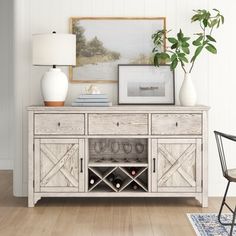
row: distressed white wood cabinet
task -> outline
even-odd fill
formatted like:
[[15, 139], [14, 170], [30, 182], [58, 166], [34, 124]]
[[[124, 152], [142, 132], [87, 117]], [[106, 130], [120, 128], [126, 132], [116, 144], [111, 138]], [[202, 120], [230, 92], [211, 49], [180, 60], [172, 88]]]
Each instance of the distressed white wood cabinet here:
[[[118, 106], [103, 108], [45, 107], [33, 106], [28, 108], [29, 127], [28, 186], [28, 206], [33, 207], [41, 197], [195, 197], [205, 208], [208, 204], [207, 161], [207, 119], [208, 107], [204, 106], [189, 107], [175, 106]], [[122, 179], [122, 186], [118, 190], [108, 177], [112, 174]], [[135, 176], [130, 173], [131, 167], [136, 169]], [[95, 183], [91, 185], [88, 180], [93, 176]]]

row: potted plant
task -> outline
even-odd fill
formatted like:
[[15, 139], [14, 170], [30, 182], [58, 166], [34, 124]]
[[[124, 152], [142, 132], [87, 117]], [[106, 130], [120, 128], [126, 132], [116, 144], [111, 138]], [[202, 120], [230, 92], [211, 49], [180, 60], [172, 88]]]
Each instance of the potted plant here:
[[[192, 22], [198, 22], [200, 27], [200, 32], [195, 33], [192, 38], [185, 36], [181, 29], [180, 30], [175, 37], [167, 37], [167, 34], [171, 31], [161, 30], [157, 31], [152, 35], [152, 39], [154, 44], [153, 52], [154, 56], [154, 65], [157, 66], [164, 63], [170, 63], [171, 70], [173, 70], [180, 65], [185, 74], [183, 83], [180, 90], [179, 96], [181, 105], [186, 106], [195, 106], [197, 97], [191, 78], [191, 73], [193, 70], [196, 61], [201, 53], [205, 50], [213, 54], [217, 54], [217, 50], [215, 46], [216, 41], [213, 35], [214, 29], [219, 28], [220, 25], [224, 23], [224, 18], [221, 14], [219, 10], [215, 9], [214, 8], [212, 13], [204, 9], [202, 10], [194, 10], [194, 14], [191, 19]], [[164, 47], [166, 41], [169, 43], [164, 52], [160, 49]], [[190, 48], [190, 43], [192, 45]], [[193, 53], [190, 51], [193, 50]]]

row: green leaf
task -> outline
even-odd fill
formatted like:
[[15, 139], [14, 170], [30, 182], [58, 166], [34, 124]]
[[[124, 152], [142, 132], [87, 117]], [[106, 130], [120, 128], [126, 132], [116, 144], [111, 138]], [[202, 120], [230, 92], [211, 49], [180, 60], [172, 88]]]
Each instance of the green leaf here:
[[224, 17], [225, 16], [221, 15], [221, 21], [223, 25], [224, 23], [225, 19], [224, 21]]
[[184, 36], [183, 41], [187, 42], [186, 41], [190, 40], [190, 37], [185, 37]]
[[196, 40], [195, 41], [194, 40], [192, 44], [195, 46], [200, 46], [201, 44], [201, 42]]
[[176, 49], [178, 47], [178, 43], [176, 43], [172, 45], [171, 48], [172, 49]]
[[172, 54], [171, 59], [171, 61], [174, 61], [177, 57], [177, 55], [176, 54]]
[[219, 13], [219, 10], [215, 8], [213, 10]]
[[212, 44], [208, 44], [206, 47], [206, 49], [210, 52], [214, 54], [217, 54], [217, 50]]
[[170, 57], [167, 53], [163, 52], [160, 54], [160, 58], [164, 60], [171, 58]]
[[182, 47], [189, 47], [190, 46], [189, 43], [185, 42], [183, 42], [182, 45]]
[[181, 60], [185, 62], [186, 63], [188, 63], [189, 62], [187, 58], [185, 57], [181, 57]]
[[197, 48], [195, 51], [194, 55], [191, 60], [191, 62], [193, 62], [201, 52], [203, 48], [203, 45], [198, 47]]
[[154, 65], [159, 67], [160, 63], [159, 62], [159, 53], [158, 53], [154, 55]]
[[190, 51], [188, 47], [182, 47], [183, 52], [187, 54], [190, 54]]
[[206, 19], [204, 19], [203, 22], [204, 27], [207, 27], [208, 23], [208, 20]]
[[199, 19], [199, 14], [195, 14], [191, 19], [192, 22], [198, 21]]
[[184, 36], [181, 29], [180, 30], [178, 34], [177, 33], [178, 40], [182, 40]]
[[168, 41], [173, 44], [178, 43], [178, 40], [172, 37], [171, 37], [167, 39], [169, 40]]
[[172, 62], [170, 66], [171, 70], [173, 70], [177, 67], [178, 63], [178, 60], [176, 59], [173, 61]]
[[217, 42], [216, 41], [211, 35], [206, 35], [207, 39], [213, 42]]

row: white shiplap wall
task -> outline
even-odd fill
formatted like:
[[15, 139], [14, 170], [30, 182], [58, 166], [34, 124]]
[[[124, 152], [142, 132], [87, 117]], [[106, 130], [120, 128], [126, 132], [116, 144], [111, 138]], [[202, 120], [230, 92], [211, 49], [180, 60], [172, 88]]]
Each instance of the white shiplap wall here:
[[12, 40], [12, 32], [13, 32], [12, 28], [13, 24], [12, 17], [12, 7], [13, 5], [11, 0], [1, 0], [0, 3], [0, 64], [0, 72], [1, 70], [0, 77], [0, 169], [13, 169], [13, 162], [11, 150], [10, 146], [11, 140], [11, 122], [12, 100]]
[[[236, 113], [235, 109], [236, 105], [235, 92], [236, 82], [234, 72], [234, 55], [236, 51], [234, 47], [233, 37], [227, 37], [236, 33], [233, 24], [235, 17], [236, 4], [235, 0], [222, 1], [218, 0], [139, 0], [39, 0], [15, 0], [15, 53], [15, 71], [16, 93], [20, 96], [24, 97], [23, 101], [16, 101], [17, 105], [16, 113], [21, 115], [16, 131], [18, 140], [23, 133], [23, 140], [15, 146], [19, 151], [19, 155], [16, 162], [15, 185], [15, 194], [20, 195], [26, 193], [27, 175], [27, 131], [26, 133], [27, 121], [25, 107], [31, 104], [42, 104], [42, 99], [40, 93], [40, 78], [42, 74], [47, 68], [31, 67], [31, 35], [35, 33], [47, 33], [55, 30], [58, 32], [68, 32], [68, 19], [72, 16], [137, 16], [141, 17], [150, 16], [167, 16], [167, 26], [174, 34], [181, 28], [188, 34], [192, 34], [198, 30], [197, 25], [191, 24], [190, 19], [193, 9], [204, 8], [219, 8], [225, 16], [226, 22], [223, 28], [218, 31], [217, 35], [219, 52], [217, 56], [209, 56], [205, 53], [197, 63], [192, 76], [198, 93], [198, 103], [211, 106], [210, 117], [209, 121], [210, 127], [209, 164], [209, 194], [214, 196], [218, 195], [222, 195], [225, 183], [221, 175], [219, 163], [212, 131], [216, 129], [232, 133], [236, 133], [236, 122], [235, 124]], [[108, 84], [104, 85], [98, 85], [101, 90], [108, 93], [114, 104], [117, 102], [117, 86], [113, 84]], [[70, 84], [67, 103], [70, 104], [71, 100], [77, 96], [84, 88], [83, 84], [74, 85]], [[182, 81], [183, 75], [182, 71], [178, 69], [176, 75], [176, 88], [177, 94]], [[236, 190], [230, 194], [236, 194]], [[22, 79], [20, 83], [17, 79]]]

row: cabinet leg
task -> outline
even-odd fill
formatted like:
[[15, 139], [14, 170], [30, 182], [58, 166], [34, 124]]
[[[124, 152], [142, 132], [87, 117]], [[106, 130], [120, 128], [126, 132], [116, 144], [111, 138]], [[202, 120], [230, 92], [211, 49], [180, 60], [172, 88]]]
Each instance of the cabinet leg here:
[[203, 194], [202, 199], [202, 207], [208, 207], [208, 196]]
[[42, 197], [34, 197], [34, 204], [36, 204], [41, 198]]
[[28, 197], [28, 207], [31, 207], [29, 208], [34, 207], [34, 201], [32, 196], [30, 197]]
[[199, 195], [194, 198], [200, 203], [201, 206], [202, 204], [202, 194]]

